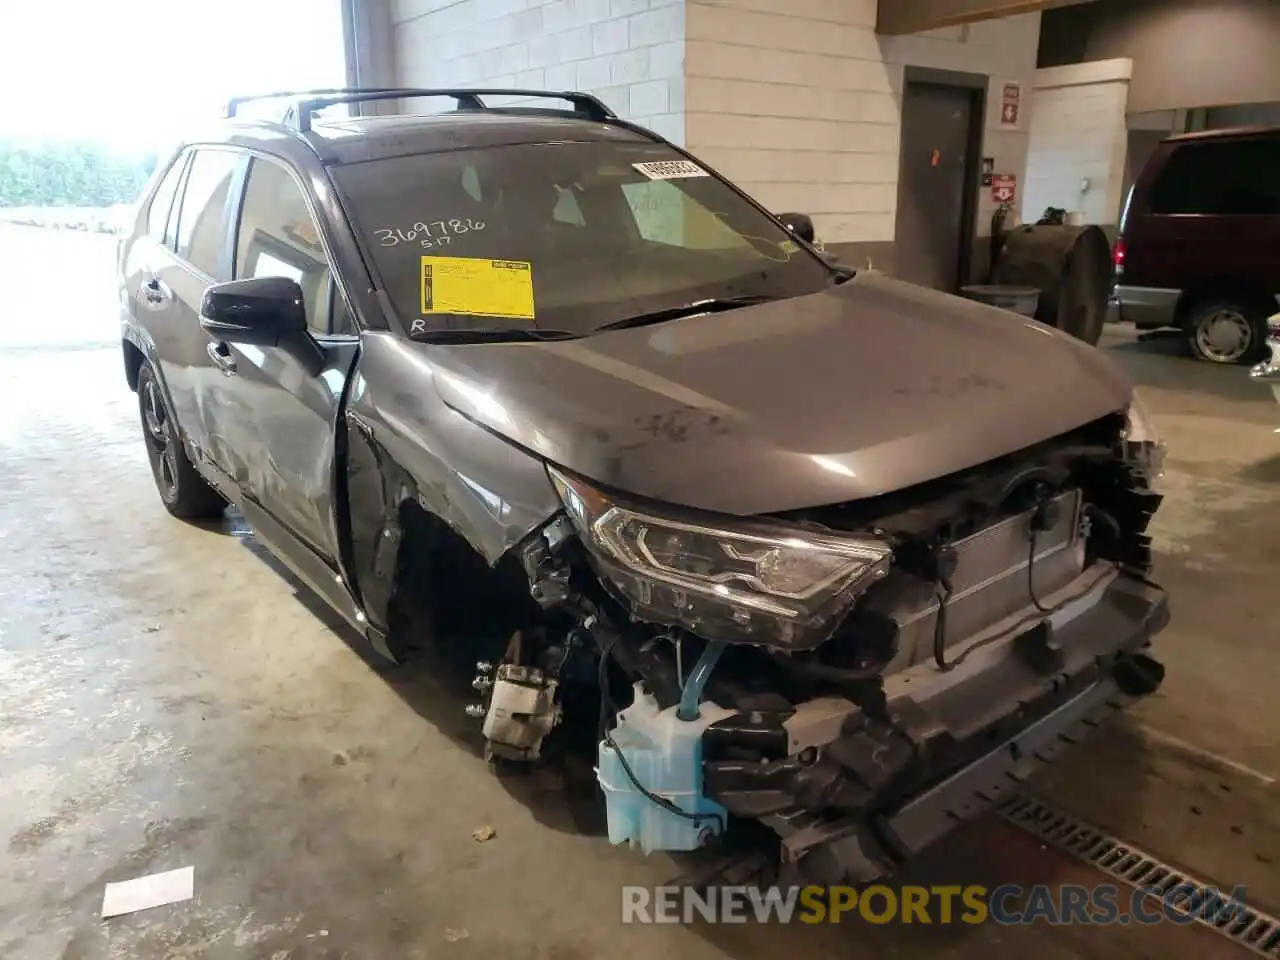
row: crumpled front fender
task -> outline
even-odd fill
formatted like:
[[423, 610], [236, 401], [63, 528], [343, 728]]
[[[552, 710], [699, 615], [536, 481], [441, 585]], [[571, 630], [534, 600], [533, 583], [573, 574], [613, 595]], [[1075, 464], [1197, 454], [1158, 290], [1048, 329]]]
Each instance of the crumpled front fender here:
[[434, 387], [435, 372], [428, 352], [389, 333], [365, 332], [346, 407], [348, 502], [353, 563], [366, 616], [376, 628], [386, 631], [398, 550], [402, 539], [401, 518], [405, 502], [412, 502], [455, 532], [491, 568], [508, 552], [549, 520], [562, 507], [541, 460], [473, 422], [445, 404]]

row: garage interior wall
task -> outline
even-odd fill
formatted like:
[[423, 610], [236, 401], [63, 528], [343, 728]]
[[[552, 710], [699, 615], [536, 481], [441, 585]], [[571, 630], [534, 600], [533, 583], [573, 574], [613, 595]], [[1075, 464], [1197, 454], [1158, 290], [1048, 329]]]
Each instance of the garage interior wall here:
[[[486, 84], [586, 90], [599, 96], [616, 111], [691, 149], [773, 210], [811, 213], [819, 236], [851, 264], [892, 271], [904, 72], [907, 65], [989, 76], [988, 105], [998, 103], [1004, 81], [1023, 83], [1022, 117], [1018, 129], [1000, 129], [998, 109], [987, 109], [982, 154], [995, 160], [997, 172], [1025, 178], [1040, 18], [1039, 12], [904, 36], [885, 36], [875, 33], [877, 0], [389, 0], [395, 83], [410, 85]], [[975, 177], [977, 234], [987, 235], [995, 204]]]
[[1122, 2], [1102, 2], [1048, 11], [1043, 16], [1039, 66], [1048, 67], [1123, 57], [1134, 60], [1128, 107], [1133, 113], [1280, 101], [1280, 3], [1275, 0], [1126, 0]]
[[[876, 35], [876, 1], [868, 0], [688, 0], [685, 67], [686, 145], [774, 211], [797, 211], [812, 214], [818, 235], [849, 264], [893, 271], [904, 70], [907, 65], [990, 76], [982, 156], [995, 158], [997, 172], [1024, 177], [1040, 19], [1037, 13], [902, 36]], [[1024, 90], [1020, 129], [1001, 130], [998, 106], [1003, 81], [1021, 80]], [[987, 189], [981, 192], [976, 220], [978, 235], [989, 234], [994, 204]]]
[[1131, 59], [1119, 59], [1037, 70], [1035, 82], [1035, 111], [1031, 122], [1026, 186], [1022, 199], [1022, 218], [1032, 223], [1050, 206], [1083, 213], [1086, 222], [1114, 228], [1118, 221], [1124, 185], [1128, 132], [1126, 126], [1129, 81], [1133, 66]]
[[495, 86], [587, 91], [597, 95], [618, 114], [641, 123], [677, 144], [685, 142], [683, 72], [685, 14], [682, 0], [392, 0], [391, 15], [396, 83], [408, 86]]
[[396, 83], [391, 9], [392, 0], [342, 0], [341, 4], [345, 49], [347, 85], [354, 87], [374, 87], [391, 86]]

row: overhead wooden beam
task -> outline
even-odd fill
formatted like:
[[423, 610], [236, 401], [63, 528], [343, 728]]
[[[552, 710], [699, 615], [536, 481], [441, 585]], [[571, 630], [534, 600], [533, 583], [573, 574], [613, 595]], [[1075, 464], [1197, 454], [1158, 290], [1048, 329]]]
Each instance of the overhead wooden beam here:
[[1093, 0], [878, 0], [877, 32], [892, 35], [909, 34], [939, 28], [1088, 2]]

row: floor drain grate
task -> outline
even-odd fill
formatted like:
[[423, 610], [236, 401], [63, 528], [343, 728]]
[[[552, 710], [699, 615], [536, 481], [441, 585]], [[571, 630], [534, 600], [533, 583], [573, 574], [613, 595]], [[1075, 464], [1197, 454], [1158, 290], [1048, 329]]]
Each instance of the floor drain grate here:
[[[1280, 919], [1246, 906], [1240, 910], [1221, 910], [1222, 901], [1206, 895], [1211, 885], [1038, 799], [1022, 794], [1012, 794], [999, 804], [997, 811], [1005, 820], [1085, 862], [1134, 887], [1152, 887], [1164, 895], [1180, 888], [1186, 890], [1173, 901], [1174, 908], [1260, 956], [1280, 960]], [[1197, 897], [1190, 888], [1202, 891]]]

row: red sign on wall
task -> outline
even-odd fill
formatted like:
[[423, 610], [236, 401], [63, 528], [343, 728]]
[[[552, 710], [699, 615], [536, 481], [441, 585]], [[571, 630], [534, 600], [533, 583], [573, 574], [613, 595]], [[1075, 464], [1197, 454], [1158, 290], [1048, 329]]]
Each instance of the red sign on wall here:
[[1006, 174], [995, 174], [992, 178], [991, 197], [997, 203], [1015, 203], [1017, 194], [1017, 180], [1016, 175]]
[[1000, 126], [1007, 128], [1017, 128], [1019, 124], [1021, 97], [1021, 84], [1016, 82], [1005, 82], [1003, 86], [1001, 102], [1001, 109]]

